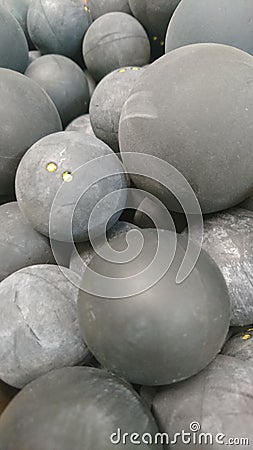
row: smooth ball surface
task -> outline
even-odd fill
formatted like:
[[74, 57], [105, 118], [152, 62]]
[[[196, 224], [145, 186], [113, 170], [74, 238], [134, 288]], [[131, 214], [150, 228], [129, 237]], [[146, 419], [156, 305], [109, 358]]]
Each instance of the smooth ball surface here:
[[176, 48], [191, 44], [200, 43], [217, 43], [229, 45], [240, 49], [253, 55], [252, 28], [251, 23], [253, 2], [250, 0], [233, 0], [232, 4], [230, 0], [182, 0], [170, 21], [166, 37], [165, 51], [168, 52]]
[[28, 45], [23, 31], [21, 26], [11, 13], [4, 7], [0, 5], [0, 67], [9, 69], [20, 72], [24, 72], [28, 64]]
[[93, 20], [94, 20], [103, 15], [107, 13], [114, 12], [116, 12], [131, 13], [129, 5], [128, 0], [88, 0], [88, 5], [90, 9]]
[[143, 69], [139, 67], [129, 67], [116, 70], [104, 77], [97, 86], [91, 99], [90, 106], [90, 116], [91, 122], [95, 135], [110, 146], [115, 152], [119, 152], [118, 131], [121, 112], [124, 104], [136, 83], [143, 72]]
[[[9, 450], [25, 450], [29, 448], [39, 450], [51, 450], [55, 449], [68, 450], [98, 449], [109, 450], [117, 446], [110, 437], [116, 442], [117, 436], [112, 436], [119, 429], [130, 434], [138, 432], [141, 436], [146, 433], [151, 434], [151, 439], [159, 431], [151, 414], [143, 402], [129, 385], [104, 371], [99, 369], [84, 367], [74, 367], [53, 371], [35, 381], [24, 388], [13, 401], [3, 415], [0, 422], [0, 446]], [[162, 450], [162, 445], [147, 445], [143, 443], [137, 447], [141, 449]], [[124, 448], [133, 450], [136, 446], [128, 437]]]
[[15, 18], [18, 21], [22, 28], [25, 34], [27, 40], [29, 44], [31, 43], [30, 38], [27, 27], [27, 17], [28, 9], [32, 1], [33, 0], [0, 0], [0, 5], [4, 6]]
[[[77, 301], [78, 289], [67, 278], [69, 273], [74, 274], [68, 269], [50, 265], [36, 265], [19, 270], [0, 283], [0, 292], [1, 302], [0, 307], [2, 322], [0, 333], [0, 353], [1, 359], [0, 378], [4, 381], [13, 386], [20, 388], [41, 375], [53, 369], [71, 365], [81, 364], [90, 355], [82, 339], [77, 318]], [[76, 284], [80, 280], [76, 274]]]
[[25, 75], [35, 81], [43, 89], [44, 89], [53, 101], [60, 115], [63, 126], [64, 128], [73, 120], [77, 117], [87, 112], [89, 99], [89, 90], [86, 78], [80, 67], [73, 61], [61, 55], [45, 55], [38, 59], [28, 66]]
[[[218, 450], [222, 447], [230, 449], [234, 448], [235, 444], [229, 444], [229, 439], [246, 438], [251, 443], [253, 438], [252, 425], [253, 403], [252, 399], [253, 391], [253, 371], [251, 365], [226, 356], [218, 356], [212, 364], [196, 376], [172, 387], [164, 387], [156, 393], [152, 402], [152, 411], [158, 424], [161, 433], [168, 433], [171, 439], [175, 438], [174, 449], [183, 450], [187, 447], [192, 450], [205, 448]], [[190, 433], [191, 439], [185, 434], [183, 439], [182, 429], [186, 433]], [[193, 430], [195, 430], [196, 444], [193, 439]], [[238, 448], [247, 448], [247, 445], [242, 444]], [[164, 445], [165, 450], [170, 449], [170, 445]], [[180, 433], [179, 437], [174, 435]], [[206, 437], [205, 433], [210, 433]]]
[[217, 264], [224, 276], [229, 291], [232, 309], [231, 326], [244, 326], [253, 323], [253, 294], [252, 290], [253, 278], [253, 212], [237, 208], [223, 212], [210, 217], [206, 217], [204, 221], [204, 228], [203, 247], [209, 254]]
[[[85, 341], [96, 358], [104, 367], [133, 383], [148, 385], [160, 385], [173, 383], [189, 377], [199, 372], [214, 358], [224, 344], [230, 321], [230, 309], [229, 298], [224, 279], [216, 265], [203, 251], [194, 269], [182, 284], [176, 284], [176, 274], [185, 252], [183, 241], [179, 238], [179, 243], [173, 263], [164, 276], [155, 284], [147, 290], [127, 298], [102, 298], [89, 294], [81, 289], [79, 293], [79, 318]], [[128, 278], [139, 276], [134, 281], [129, 278], [128, 283], [136, 283], [137, 288], [143, 281], [148, 283], [144, 269], [152, 262], [157, 250], [156, 230], [142, 230], [144, 240], [143, 249], [137, 257], [128, 263], [119, 264], [106, 261], [97, 255], [93, 257], [88, 267], [94, 271], [110, 278]], [[172, 233], [161, 230], [160, 245], [164, 249], [172, 241]], [[122, 235], [110, 242], [116, 249], [123, 250], [126, 237]], [[127, 242], [136, 248], [136, 240], [130, 231]], [[167, 250], [164, 258], [168, 259]], [[119, 279], [118, 286], [123, 283]], [[159, 265], [155, 268], [159, 272]]]
[[91, 123], [89, 114], [85, 114], [73, 120], [67, 127], [65, 131], [76, 131], [93, 136], [95, 137], [95, 136]]
[[23, 75], [16, 72], [4, 69], [0, 69], [0, 130], [0, 191], [2, 195], [12, 195], [14, 188], [14, 180], [17, 167], [22, 157], [27, 150], [32, 145], [42, 137], [61, 130], [62, 126], [59, 115], [54, 104], [47, 94], [33, 81]]
[[143, 66], [149, 63], [150, 57], [150, 46], [147, 34], [141, 24], [134, 18], [128, 14], [117, 12], [112, 12], [99, 17], [89, 28], [84, 38], [83, 45], [83, 55], [85, 63], [89, 71], [95, 80], [99, 81], [106, 75], [116, 69], [129, 66]]
[[0, 206], [1, 225], [0, 234], [0, 281], [1, 281], [11, 274], [22, 268], [32, 265], [39, 264], [53, 264], [54, 260], [49, 241], [46, 237], [34, 230], [28, 221], [24, 217], [19, 208], [17, 202], [12, 202]]
[[[99, 227], [106, 223], [106, 218], [109, 210], [113, 216], [110, 227], [116, 222], [122, 212], [116, 213], [125, 207], [126, 195], [122, 189], [126, 188], [126, 181], [123, 167], [119, 159], [108, 146], [95, 137], [71, 131], [52, 134], [37, 142], [24, 156], [18, 168], [16, 178], [16, 195], [20, 209], [35, 229], [55, 240], [71, 242], [69, 235], [69, 227], [71, 216], [74, 212], [72, 227], [74, 241], [79, 242], [88, 240], [88, 225], [90, 216], [96, 204], [108, 194], [118, 191], [111, 199], [102, 204], [99, 217], [96, 226]], [[83, 167], [91, 161], [93, 161], [92, 169]], [[52, 219], [51, 210], [54, 204], [54, 213]], [[56, 197], [61, 187], [60, 195]], [[81, 194], [80, 201], [77, 192]], [[51, 230], [50, 227], [50, 214], [51, 216]], [[94, 177], [97, 182], [93, 184]], [[33, 190], [28, 188], [33, 185]], [[108, 173], [114, 173], [108, 177]], [[106, 158], [110, 154], [110, 159]]]
[[[253, 184], [252, 174], [253, 168], [252, 151], [253, 129], [253, 86], [247, 82], [253, 75], [253, 58], [240, 50], [227, 46], [215, 44], [201, 44], [183, 47], [167, 54], [145, 69], [140, 80], [136, 84], [123, 108], [120, 121], [119, 132], [120, 148], [124, 162], [124, 152], [136, 152], [155, 156], [169, 163], [181, 172], [193, 188], [200, 203], [203, 213], [210, 213], [231, 207], [241, 202], [250, 194]], [[156, 195], [156, 186], [149, 178], [141, 180], [137, 177], [132, 177], [135, 184]], [[131, 173], [131, 165], [138, 170], [134, 155], [127, 158], [126, 170]], [[148, 174], [152, 175], [154, 170], [146, 168]]]
[[247, 361], [251, 363], [253, 362], [253, 328], [249, 328], [233, 336], [229, 339], [225, 345], [222, 350], [222, 354], [229, 356], [234, 357], [242, 361]]
[[54, 54], [60, 54], [75, 59], [80, 58], [82, 41], [84, 35], [92, 21], [89, 10], [85, 5], [83, 0], [52, 0], [34, 0], [29, 8], [27, 18], [28, 30], [32, 40], [37, 49], [43, 54], [53, 53]]

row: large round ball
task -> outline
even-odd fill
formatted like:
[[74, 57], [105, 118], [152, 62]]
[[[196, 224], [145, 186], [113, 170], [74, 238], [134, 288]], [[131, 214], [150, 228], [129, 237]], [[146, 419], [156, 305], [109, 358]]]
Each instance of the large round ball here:
[[232, 4], [230, 0], [182, 0], [174, 14], [168, 28], [165, 48], [167, 52], [179, 47], [196, 43], [216, 43], [225, 44], [239, 48], [253, 55], [252, 29], [251, 25], [253, 2], [252, 0], [233, 0]]
[[110, 146], [115, 152], [119, 152], [118, 132], [120, 116], [122, 108], [130, 93], [143, 71], [141, 67], [129, 67], [127, 68], [122, 68], [112, 72], [102, 79], [96, 88], [91, 99], [89, 112], [92, 126], [96, 136]]
[[40, 264], [45, 264], [54, 263], [54, 259], [48, 239], [33, 229], [30, 223], [25, 219], [18, 206], [17, 201], [0, 206], [1, 227], [0, 232], [0, 281], [20, 269], [31, 265]]
[[[79, 296], [79, 320], [88, 346], [99, 362], [108, 369], [136, 384], [157, 385], [169, 384], [189, 377], [203, 369], [217, 354], [225, 341], [230, 321], [230, 302], [225, 282], [215, 263], [203, 251], [192, 273], [180, 284], [176, 284], [176, 275], [185, 252], [184, 246], [178, 245], [174, 261], [163, 277], [149, 289], [130, 297], [116, 299], [96, 297], [80, 289]], [[128, 283], [136, 283], [136, 289], [149, 281], [144, 269], [151, 264], [157, 250], [156, 230], [142, 230], [144, 240], [143, 249], [137, 257], [129, 262], [121, 264], [105, 261], [96, 254], [88, 266], [95, 272], [110, 278], [128, 278], [138, 275], [137, 279], [129, 279]], [[168, 231], [161, 231], [160, 242], [162, 249], [169, 245], [172, 239], [172, 233]], [[122, 235], [110, 242], [116, 248], [124, 248], [126, 236]], [[129, 231], [128, 243], [135, 248], [136, 240]], [[118, 287], [123, 283], [118, 279]], [[166, 251], [166, 262], [169, 257]], [[159, 273], [159, 265], [156, 269]]]
[[23, 31], [19, 23], [9, 11], [4, 7], [0, 5], [0, 67], [15, 70], [13, 71], [24, 72], [28, 64], [28, 45]]
[[95, 136], [91, 123], [89, 114], [85, 114], [75, 119], [67, 126], [65, 131], [77, 131], [82, 133], [85, 134], [91, 135], [95, 137]]
[[[235, 205], [244, 200], [249, 194], [253, 185], [252, 173], [253, 169], [252, 151], [253, 129], [253, 86], [247, 81], [253, 77], [253, 58], [240, 50], [227, 46], [215, 44], [201, 44], [183, 47], [174, 51], [161, 58], [146, 69], [132, 91], [122, 110], [119, 129], [119, 138], [123, 161], [125, 152], [135, 152], [153, 155], [175, 166], [189, 182], [196, 194], [204, 213], [219, 211]], [[153, 181], [148, 178], [142, 179], [135, 177], [134, 181], [137, 186], [155, 194], [157, 189]], [[126, 168], [130, 174], [132, 166], [141, 173], [143, 164], [136, 162], [133, 153], [127, 160]], [[147, 174], [153, 175], [153, 168], [146, 167]], [[160, 195], [163, 190], [159, 187]]]
[[44, 136], [62, 129], [60, 118], [55, 106], [47, 94], [35, 82], [24, 76], [16, 72], [4, 69], [0, 69], [0, 130], [0, 191], [2, 195], [11, 195], [14, 189], [14, 183], [15, 173], [20, 160], [29, 147]]
[[251, 364], [253, 361], [253, 327], [243, 331], [233, 336], [229, 339], [225, 345], [222, 350], [222, 354], [229, 356], [234, 357], [242, 361], [249, 361]]
[[204, 219], [204, 228], [203, 247], [215, 261], [223, 274], [229, 291], [232, 309], [231, 325], [236, 326], [244, 326], [253, 323], [253, 294], [252, 290], [253, 278], [253, 212], [237, 208]]
[[93, 20], [94, 20], [103, 15], [107, 13], [114, 12], [116, 12], [131, 13], [129, 5], [128, 0], [88, 0], [87, 2], [88, 6], [90, 9]]
[[20, 388], [41, 375], [55, 368], [80, 364], [90, 355], [82, 339], [77, 318], [77, 303], [78, 289], [67, 278], [70, 272], [73, 280], [75, 275], [77, 284], [80, 278], [68, 269], [52, 265], [37, 265], [22, 269], [11, 275], [0, 283], [0, 309], [2, 320], [0, 335], [0, 355], [1, 359], [0, 378], [11, 385]]
[[28, 9], [32, 1], [33, 0], [0, 0], [0, 5], [4, 6], [5, 8], [9, 10], [10, 13], [14, 16], [21, 26], [25, 34], [26, 38], [29, 43], [31, 43], [30, 38], [27, 27], [27, 15]]
[[99, 17], [91, 26], [88, 30], [84, 38], [83, 45], [83, 55], [85, 63], [93, 78], [98, 81], [106, 75], [116, 69], [127, 66], [143, 66], [149, 63], [150, 57], [150, 44], [146, 33], [141, 24], [134, 18], [128, 14], [117, 12], [112, 12]]
[[31, 63], [24, 74], [39, 84], [41, 88], [43, 88], [54, 102], [62, 121], [63, 126], [65, 127], [73, 120], [77, 117], [87, 112], [89, 99], [89, 90], [86, 78], [80, 67], [70, 59], [60, 55], [45, 55]]
[[[184, 382], [171, 387], [165, 387], [159, 390], [152, 401], [152, 411], [157, 421], [161, 433], [167, 434], [174, 441], [173, 448], [180, 450], [187, 448], [191, 450], [205, 448], [219, 450], [223, 447], [230, 449], [237, 447], [242, 449], [247, 448], [253, 437], [252, 426], [253, 404], [253, 371], [250, 365], [229, 357], [218, 356], [212, 364], [198, 375]], [[165, 450], [172, 448], [164, 438]]]
[[[123, 442], [121, 448], [132, 450], [136, 448], [136, 435], [129, 439], [133, 433], [142, 435], [149, 434], [152, 440], [158, 432], [157, 425], [148, 409], [130, 386], [105, 371], [93, 368], [83, 367], [76, 367], [57, 370], [51, 372], [28, 385], [19, 393], [6, 410], [0, 421], [0, 440], [1, 448], [11, 450], [41, 449], [46, 450], [84, 450], [110, 450]], [[143, 443], [137, 447], [143, 450], [147, 448], [162, 450], [162, 445], [147, 445]], [[125, 443], [121, 440], [124, 432], [129, 433]], [[120, 432], [120, 438], [118, 443], [118, 432]]]
[[[77, 245], [76, 248], [72, 252], [69, 265], [69, 268], [75, 272], [80, 276], [82, 276], [84, 272], [85, 268], [90, 262], [96, 253], [90, 242], [85, 242]], [[137, 229], [139, 227], [127, 222], [119, 221], [108, 231], [107, 235], [108, 243], [113, 239], [133, 229]], [[80, 261], [80, 256], [81, 258], [82, 261]]]
[[[36, 230], [56, 240], [63, 241], [72, 241], [69, 237], [69, 226], [73, 212], [73, 238], [75, 242], [88, 240], [89, 236], [88, 231], [89, 219], [92, 212], [97, 203], [112, 192], [119, 191], [100, 205], [100, 212], [97, 223], [89, 226], [93, 229], [104, 225], [109, 211], [113, 217], [110, 223], [110, 227], [116, 222], [125, 205], [126, 193], [121, 189], [126, 188], [126, 180], [123, 167], [119, 159], [109, 147], [95, 137], [71, 131], [58, 133], [46, 137], [34, 144], [24, 156], [18, 168], [16, 178], [16, 191], [17, 199], [20, 209]], [[50, 214], [53, 206], [54, 214]]]
[[91, 22], [91, 18], [89, 10], [82, 0], [51, 0], [34, 0], [29, 8], [27, 17], [28, 29], [29, 33], [34, 44], [42, 54], [50, 53], [63, 55], [75, 59], [79, 58], [81, 51], [82, 39]]

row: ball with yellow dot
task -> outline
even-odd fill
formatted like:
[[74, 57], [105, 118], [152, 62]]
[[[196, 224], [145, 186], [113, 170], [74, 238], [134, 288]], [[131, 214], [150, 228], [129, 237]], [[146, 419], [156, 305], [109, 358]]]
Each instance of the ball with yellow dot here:
[[62, 178], [64, 182], [69, 183], [73, 180], [73, 176], [71, 172], [66, 171], [62, 174]]
[[57, 164], [53, 162], [51, 162], [47, 164], [46, 169], [49, 173], [53, 173], [57, 171]]

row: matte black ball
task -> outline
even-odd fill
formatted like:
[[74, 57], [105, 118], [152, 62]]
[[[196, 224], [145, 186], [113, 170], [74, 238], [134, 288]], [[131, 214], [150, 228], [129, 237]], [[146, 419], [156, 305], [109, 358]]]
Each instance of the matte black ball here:
[[88, 6], [90, 9], [93, 20], [94, 20], [103, 15], [107, 13], [114, 12], [116, 12], [131, 13], [129, 5], [128, 0], [88, 0], [87, 2]]
[[91, 122], [95, 135], [110, 146], [114, 151], [119, 152], [118, 131], [121, 111], [124, 104], [143, 71], [143, 69], [139, 67], [129, 67], [116, 70], [104, 77], [97, 86], [93, 94], [90, 104], [90, 110], [89, 108]]
[[78, 288], [71, 283], [68, 278], [70, 274], [75, 283], [79, 283], [79, 277], [68, 269], [52, 265], [35, 265], [20, 270], [11, 275], [0, 283], [0, 294], [1, 300], [0, 309], [2, 320], [0, 335], [0, 355], [1, 359], [0, 378], [11, 385], [20, 388], [41, 375], [55, 368], [81, 364], [89, 357], [89, 352], [81, 336], [77, 316], [77, 302]]
[[65, 131], [77, 131], [86, 134], [91, 135], [95, 137], [95, 136], [90, 120], [90, 116], [89, 114], [85, 114], [73, 120], [67, 127]]
[[30, 52], [29, 50], [29, 59], [28, 64], [29, 66], [32, 62], [41, 57], [41, 53], [40, 52], [35, 50], [31, 50]]
[[[173, 263], [164, 276], [156, 284], [140, 293], [126, 298], [100, 298], [81, 290], [79, 294], [79, 320], [88, 346], [98, 361], [109, 370], [136, 384], [155, 385], [169, 384], [190, 377], [204, 368], [216, 355], [224, 344], [230, 321], [230, 303], [225, 281], [216, 265], [206, 253], [202, 252], [195, 268], [182, 284], [176, 284], [176, 274], [185, 252], [181, 238]], [[144, 282], [148, 283], [144, 269], [151, 264], [157, 249], [157, 234], [155, 230], [142, 230], [144, 241], [142, 250], [138, 256], [130, 262], [121, 264], [106, 261], [97, 255], [92, 258], [89, 267], [97, 273], [110, 278], [129, 278], [138, 275], [137, 280], [128, 279], [138, 287]], [[163, 249], [170, 244], [173, 234], [168, 231], [161, 231], [160, 244]], [[110, 242], [118, 250], [124, 248], [126, 236], [122, 235]], [[128, 243], [136, 248], [136, 241], [133, 232], [128, 232]], [[119, 289], [123, 282], [119, 279], [118, 283]], [[167, 250], [164, 258], [168, 259]]]
[[[252, 173], [253, 169], [252, 151], [253, 129], [253, 86], [247, 82], [253, 77], [253, 58], [245, 52], [228, 46], [213, 44], [198, 44], [184, 47], [169, 53], [145, 69], [144, 73], [133, 89], [122, 111], [119, 129], [120, 148], [124, 162], [124, 152], [135, 152], [153, 155], [175, 166], [188, 181], [196, 194], [204, 213], [219, 211], [235, 205], [244, 200], [251, 192], [253, 185]], [[140, 180], [137, 176], [132, 178], [137, 187], [141, 186], [146, 190], [155, 194], [156, 187], [150, 178]], [[131, 165], [140, 170], [134, 156], [127, 158], [126, 168], [131, 174]]]
[[0, 207], [1, 222], [0, 237], [0, 281], [20, 269], [31, 265], [40, 264], [53, 264], [54, 260], [49, 241], [46, 237], [34, 230], [29, 222], [25, 219], [18, 206], [17, 202], [13, 202], [5, 204]]
[[[152, 402], [152, 411], [158, 424], [161, 433], [167, 433], [172, 441], [174, 441], [173, 448], [180, 450], [187, 448], [192, 450], [205, 448], [218, 450], [222, 447], [230, 449], [234, 448], [236, 444], [229, 444], [229, 439], [237, 440], [237, 447], [239, 443], [238, 439], [249, 439], [237, 448], [248, 448], [246, 442], [250, 443], [253, 439], [252, 423], [253, 405], [253, 370], [250, 364], [238, 361], [234, 358], [219, 355], [212, 364], [196, 376], [172, 387], [165, 387], [159, 390]], [[164, 438], [164, 449], [170, 449], [171, 445], [167, 445]], [[182, 429], [185, 433], [183, 437]]]
[[232, 4], [230, 0], [182, 0], [174, 14], [170, 22], [167, 32], [165, 50], [168, 52], [176, 48], [195, 43], [217, 43], [229, 45], [240, 49], [253, 55], [252, 28], [251, 23], [253, 2], [250, 0], [233, 0]]
[[206, 217], [204, 223], [204, 232], [203, 247], [215, 261], [223, 274], [229, 291], [232, 309], [231, 326], [244, 326], [253, 323], [253, 291], [252, 291], [253, 277], [253, 212], [237, 208], [223, 212], [210, 217]]
[[1, 119], [0, 124], [0, 191], [2, 195], [12, 195], [14, 188], [14, 183], [15, 173], [20, 160], [29, 147], [44, 136], [62, 129], [60, 118], [55, 106], [47, 94], [33, 81], [23, 75], [16, 72], [4, 69], [0, 69], [0, 115]]
[[243, 361], [249, 361], [251, 364], [253, 361], [253, 328], [249, 328], [241, 332], [230, 338], [225, 345], [222, 350], [222, 354], [236, 358]]
[[[95, 137], [71, 131], [52, 134], [42, 139], [32, 146], [22, 159], [17, 171], [16, 180], [16, 191], [17, 199], [20, 209], [35, 229], [55, 240], [69, 242], [69, 225], [72, 214], [74, 213], [73, 222], [73, 237], [76, 242], [89, 240], [88, 225], [90, 216], [96, 204], [108, 194], [118, 191], [114, 196], [101, 206], [98, 228], [107, 222], [105, 218], [110, 210], [112, 218], [110, 226], [114, 225], [125, 205], [126, 195], [122, 189], [126, 188], [126, 180], [120, 160], [107, 145]], [[94, 187], [91, 183], [93, 173], [90, 174], [91, 169], [84, 169], [84, 165], [95, 159], [95, 163], [97, 182]], [[79, 183], [81, 177], [83, 190], [81, 200], [76, 194], [80, 188]], [[53, 204], [56, 212], [51, 222], [51, 231], [50, 224], [51, 211]], [[110, 160], [98, 159], [107, 155], [111, 155]], [[63, 194], [56, 197], [61, 187]], [[115, 174], [107, 178], [109, 172]], [[80, 169], [79, 174], [74, 172]], [[72, 208], [75, 203], [77, 208]]]
[[27, 18], [28, 30], [32, 40], [37, 49], [43, 54], [51, 53], [56, 54], [60, 54], [75, 59], [79, 57], [81, 53], [81, 48], [83, 37], [92, 21], [89, 10], [85, 5], [83, 0], [52, 0], [34, 0], [29, 8]]
[[[75, 272], [80, 276], [82, 276], [85, 269], [85, 266], [90, 264], [91, 259], [96, 255], [95, 251], [90, 242], [85, 242], [77, 245], [76, 248], [78, 255], [74, 249], [73, 251], [70, 260], [69, 268]], [[138, 227], [128, 222], [118, 221], [113, 227], [108, 230], [107, 237], [109, 244], [111, 240], [127, 232], [132, 229], [137, 229]], [[80, 256], [83, 262], [81, 262], [79, 256]]]
[[0, 67], [14, 70], [20, 72], [24, 72], [28, 64], [28, 45], [22, 28], [18, 22], [10, 12], [4, 7], [0, 5]]
[[45, 55], [38, 59], [28, 66], [25, 75], [38, 83], [40, 87], [44, 89], [53, 101], [58, 111], [62, 121], [63, 127], [65, 127], [73, 120], [77, 117], [87, 112], [89, 100], [89, 90], [87, 81], [84, 73], [78, 65], [70, 59], [60, 55]]
[[[116, 446], [118, 428], [129, 435], [126, 440], [120, 447], [129, 450], [136, 448], [136, 443], [131, 443], [130, 434], [138, 432], [141, 436], [147, 433], [151, 439], [159, 432], [153, 417], [145, 405], [131, 387], [123, 381], [102, 370], [85, 367], [74, 367], [53, 371], [31, 383], [19, 393], [6, 410], [0, 421], [0, 442], [1, 448], [11, 450], [41, 449], [46, 450], [81, 450], [85, 449], [102, 450], [110, 450]], [[137, 447], [143, 450], [147, 448], [162, 450], [162, 445], [147, 445], [143, 443]]]
[[128, 14], [119, 12], [112, 12], [99, 17], [91, 26], [88, 30], [84, 38], [83, 45], [83, 55], [85, 63], [89, 71], [95, 80], [99, 81], [106, 75], [116, 69], [127, 66], [143, 66], [149, 63], [150, 57], [150, 46], [147, 34], [140, 23], [134, 18]]
[[0, 0], [0, 5], [4, 6], [15, 18], [18, 21], [22, 28], [25, 34], [27, 40], [29, 44], [31, 43], [30, 38], [27, 27], [27, 15], [28, 9], [32, 1], [33, 0]]

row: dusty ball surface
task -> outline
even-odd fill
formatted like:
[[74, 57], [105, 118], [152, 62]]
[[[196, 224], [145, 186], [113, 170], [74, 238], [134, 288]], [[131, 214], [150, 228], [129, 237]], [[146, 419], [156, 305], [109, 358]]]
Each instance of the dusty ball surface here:
[[33, 229], [30, 223], [25, 219], [18, 206], [17, 202], [13, 202], [2, 205], [0, 208], [1, 221], [0, 240], [0, 281], [1, 281], [13, 273], [20, 269], [31, 265], [40, 264], [54, 264], [54, 259], [48, 239]]
[[[1, 304], [0, 308], [3, 321], [0, 333], [0, 353], [1, 357], [0, 378], [7, 383], [15, 387], [21, 388], [26, 384], [53, 369], [71, 365], [81, 364], [90, 355], [81, 336], [77, 316], [77, 301], [78, 289], [69, 281], [68, 276], [75, 276], [69, 269], [47, 264], [27, 267], [16, 272], [1, 282], [0, 287]], [[80, 279], [76, 274], [76, 283]]]
[[129, 67], [118, 69], [109, 74], [100, 81], [95, 90], [91, 99], [89, 112], [92, 125], [95, 135], [110, 146], [114, 151], [119, 152], [118, 132], [120, 116], [123, 106], [139, 78], [143, 72], [143, 69], [139, 67]]
[[95, 136], [91, 123], [89, 114], [85, 114], [75, 119], [67, 126], [65, 131], [77, 131], [86, 134], [90, 135]]
[[93, 20], [94, 20], [103, 15], [107, 13], [114, 12], [116, 12], [131, 13], [128, 0], [88, 0], [87, 4], [90, 9]]

